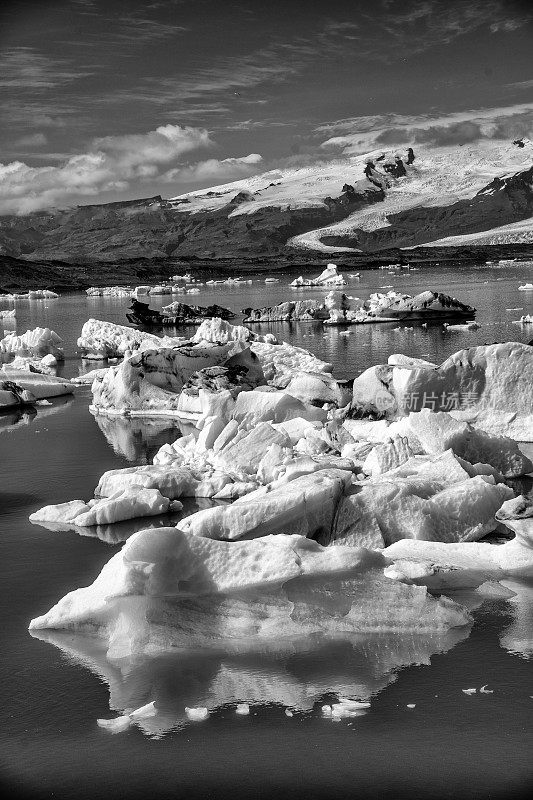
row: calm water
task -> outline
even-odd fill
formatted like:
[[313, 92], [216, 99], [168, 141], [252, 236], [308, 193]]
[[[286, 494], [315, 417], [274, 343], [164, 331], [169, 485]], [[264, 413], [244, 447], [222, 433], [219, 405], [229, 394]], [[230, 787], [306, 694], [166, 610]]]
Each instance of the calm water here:
[[[60, 400], [34, 414], [0, 416], [0, 547], [3, 656], [0, 666], [1, 717], [0, 777], [13, 796], [72, 798], [229, 797], [487, 798], [518, 797], [532, 787], [531, 720], [533, 705], [533, 591], [525, 585], [512, 586], [517, 595], [508, 601], [491, 601], [474, 610], [475, 626], [440, 637], [362, 637], [294, 642], [211, 652], [191, 652], [111, 666], [93, 643], [65, 634], [33, 639], [26, 630], [30, 619], [46, 610], [70, 589], [89, 584], [131, 531], [167, 520], [104, 526], [85, 533], [55, 533], [29, 523], [27, 515], [44, 504], [90, 497], [103, 470], [146, 462], [162, 443], [176, 439], [180, 430], [175, 424], [96, 420], [87, 411], [91, 391], [82, 386], [74, 399]], [[446, 333], [439, 327], [395, 332], [396, 324], [359, 327], [346, 337], [312, 324], [263, 326], [332, 362], [339, 377], [348, 377], [398, 351], [439, 361], [463, 346], [512, 339], [525, 342], [533, 338], [533, 330], [511, 324], [523, 313], [533, 313], [533, 293], [518, 292], [517, 286], [531, 279], [532, 268], [447, 270], [436, 268], [399, 277], [377, 270], [351, 282], [346, 293], [363, 298], [386, 283], [413, 294], [427, 288], [446, 291], [477, 307], [480, 330], [466, 334]], [[76, 355], [76, 339], [85, 320], [91, 316], [124, 324], [127, 301], [72, 295], [53, 301], [17, 301], [18, 331], [46, 324], [63, 336], [67, 358], [61, 372], [71, 377], [98, 364], [83, 364]], [[269, 305], [291, 297], [321, 296], [322, 292], [289, 290], [289, 274], [271, 287], [256, 279], [251, 287], [205, 287], [190, 303], [219, 303], [238, 311], [243, 307]], [[114, 736], [96, 726], [96, 719], [157, 699], [159, 722]], [[335, 723], [321, 717], [320, 705], [338, 694], [361, 696], [372, 693], [372, 706], [367, 716]], [[216, 709], [204, 723], [185, 723], [182, 708], [207, 700]], [[236, 717], [233, 704], [240, 700], [254, 701], [250, 717]], [[461, 689], [487, 684], [494, 694], [466, 696]], [[182, 513], [191, 513], [197, 506], [191, 502]]]

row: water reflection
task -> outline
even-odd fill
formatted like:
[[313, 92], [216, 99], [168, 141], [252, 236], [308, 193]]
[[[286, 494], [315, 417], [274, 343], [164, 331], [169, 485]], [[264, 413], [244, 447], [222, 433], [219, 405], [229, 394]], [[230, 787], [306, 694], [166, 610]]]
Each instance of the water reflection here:
[[93, 414], [95, 421], [113, 450], [117, 455], [125, 457], [128, 461], [143, 464], [151, 463], [154, 455], [165, 444], [172, 444], [176, 439], [193, 431], [194, 427], [183, 421], [170, 418], [139, 418], [109, 417], [97, 414]]
[[280, 638], [259, 642], [252, 638], [229, 642], [217, 641], [202, 650], [195, 647], [194, 635], [184, 637], [179, 649], [171, 654], [147, 655], [116, 659], [109, 657], [102, 642], [88, 637], [53, 631], [33, 631], [32, 636], [59, 648], [70, 661], [88, 668], [108, 685], [110, 711], [125, 714], [153, 702], [156, 714], [135, 720], [147, 735], [158, 736], [188, 724], [185, 707], [205, 707], [211, 711], [230, 704], [277, 704], [294, 711], [311, 712], [316, 704], [339, 697], [369, 699], [397, 678], [398, 671], [410, 665], [429, 664], [433, 655], [446, 652], [468, 636], [470, 628], [460, 628], [441, 634], [376, 634]]
[[35, 421], [40, 422], [51, 416], [61, 412], [75, 401], [72, 395], [50, 399], [50, 405], [26, 406], [17, 406], [6, 411], [0, 412], [0, 433], [5, 432], [10, 432], [14, 430], [31, 424]]
[[503, 633], [500, 639], [501, 646], [510, 652], [527, 659], [533, 658], [533, 631], [532, 627], [533, 613], [533, 583], [528, 583], [505, 580], [503, 584], [514, 592], [514, 597], [509, 599], [509, 608], [514, 616], [511, 624]]

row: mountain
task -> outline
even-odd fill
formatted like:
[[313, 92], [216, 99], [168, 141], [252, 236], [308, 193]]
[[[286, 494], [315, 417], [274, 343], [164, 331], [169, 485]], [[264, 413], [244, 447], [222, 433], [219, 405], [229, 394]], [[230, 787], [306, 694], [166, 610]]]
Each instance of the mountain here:
[[[385, 190], [370, 183], [363, 174], [367, 158], [380, 159], [381, 151], [340, 157], [303, 167], [278, 169], [218, 187], [196, 191], [168, 199], [157, 196], [136, 200], [31, 213], [25, 216], [0, 216], [0, 255], [33, 262], [52, 261], [82, 263], [177, 259], [197, 263], [276, 265], [322, 261], [335, 255], [350, 263], [399, 248], [420, 248], [434, 254], [446, 248], [473, 248], [516, 243], [533, 253], [533, 143], [520, 146], [500, 140], [481, 140], [473, 144], [442, 147], [425, 145], [416, 148], [416, 158], [404, 177], [392, 179]], [[378, 168], [391, 154], [384, 152], [385, 160], [375, 160]]]

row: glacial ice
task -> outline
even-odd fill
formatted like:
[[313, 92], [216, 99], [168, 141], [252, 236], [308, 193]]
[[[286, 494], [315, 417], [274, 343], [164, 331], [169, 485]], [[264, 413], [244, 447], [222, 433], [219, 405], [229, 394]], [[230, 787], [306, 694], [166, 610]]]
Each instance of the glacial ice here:
[[180, 523], [183, 530], [196, 536], [229, 540], [234, 540], [243, 537], [259, 537], [271, 534], [293, 532], [309, 537], [323, 530], [330, 531], [337, 504], [351, 478], [351, 473], [343, 470], [326, 469], [298, 477], [288, 484], [284, 484], [266, 493], [261, 490], [255, 493], [246, 495], [228, 506], [219, 506], [197, 512]]
[[33, 404], [38, 400], [70, 394], [74, 393], [74, 388], [69, 381], [50, 375], [15, 369], [9, 365], [5, 365], [0, 371], [0, 408], [7, 408], [25, 404]]
[[62, 341], [58, 334], [48, 328], [37, 327], [31, 330], [27, 330], [26, 333], [19, 335], [13, 332], [7, 334], [0, 342], [0, 354], [7, 354], [13, 356], [26, 356], [42, 358], [42, 357], [50, 354], [58, 360], [64, 360], [64, 351], [60, 345]]
[[[445, 598], [433, 599], [423, 587], [408, 585], [383, 576], [384, 559], [379, 553], [362, 549], [335, 546], [327, 548], [298, 535], [269, 537], [243, 542], [219, 542], [189, 535], [175, 528], [159, 528], [135, 533], [107, 563], [92, 585], [69, 593], [44, 615], [31, 621], [30, 630], [55, 629], [90, 631], [107, 640], [109, 654], [116, 658], [176, 646], [186, 637], [199, 643], [216, 634], [222, 639], [245, 639], [249, 637], [292, 636], [322, 631], [329, 633], [383, 631], [437, 632], [471, 623], [469, 614], [459, 605]], [[262, 595], [256, 592], [270, 588], [270, 593]]]
[[77, 500], [45, 507], [30, 515], [30, 522], [57, 522], [82, 527], [112, 523], [133, 518], [151, 516], [167, 513], [171, 507], [171, 501], [156, 489], [143, 487], [136, 484], [116, 491], [105, 497], [85, 503]]
[[334, 263], [329, 263], [320, 275], [313, 279], [305, 279], [301, 276], [300, 276], [291, 282], [290, 286], [297, 288], [306, 287], [341, 285], [345, 285], [346, 281], [342, 275], [338, 273], [337, 267]]
[[83, 326], [77, 344], [82, 358], [96, 360], [104, 360], [110, 358], [122, 358], [126, 352], [131, 352], [137, 350], [144, 344], [153, 347], [162, 346], [162, 341], [160, 337], [129, 327], [90, 318]]

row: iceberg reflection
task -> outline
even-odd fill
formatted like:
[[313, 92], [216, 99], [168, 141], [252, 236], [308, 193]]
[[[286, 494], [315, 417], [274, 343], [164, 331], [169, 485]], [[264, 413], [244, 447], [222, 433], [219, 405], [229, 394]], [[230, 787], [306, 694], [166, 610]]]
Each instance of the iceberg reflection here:
[[[70, 661], [88, 668], [108, 685], [110, 710], [124, 716], [132, 714], [133, 720], [147, 736], [160, 736], [189, 723], [185, 707], [206, 708], [211, 711], [239, 703], [254, 705], [276, 704], [293, 711], [308, 712], [330, 695], [367, 700], [396, 679], [398, 671], [410, 665], [429, 664], [432, 655], [446, 652], [470, 635], [468, 626], [441, 633], [363, 634], [312, 635], [259, 641], [251, 637], [237, 641], [213, 640], [210, 646], [198, 648], [192, 633], [189, 646], [184, 634], [180, 647], [172, 654], [139, 655], [115, 658], [109, 655], [102, 640], [71, 633], [45, 630], [31, 631], [32, 636], [59, 648]], [[121, 731], [131, 723], [121, 715], [115, 728]]]
[[98, 426], [113, 450], [117, 455], [125, 457], [128, 461], [143, 464], [151, 463], [154, 455], [164, 444], [171, 444], [178, 438], [191, 432], [195, 428], [187, 423], [174, 418], [141, 418], [108, 417], [91, 412]]

